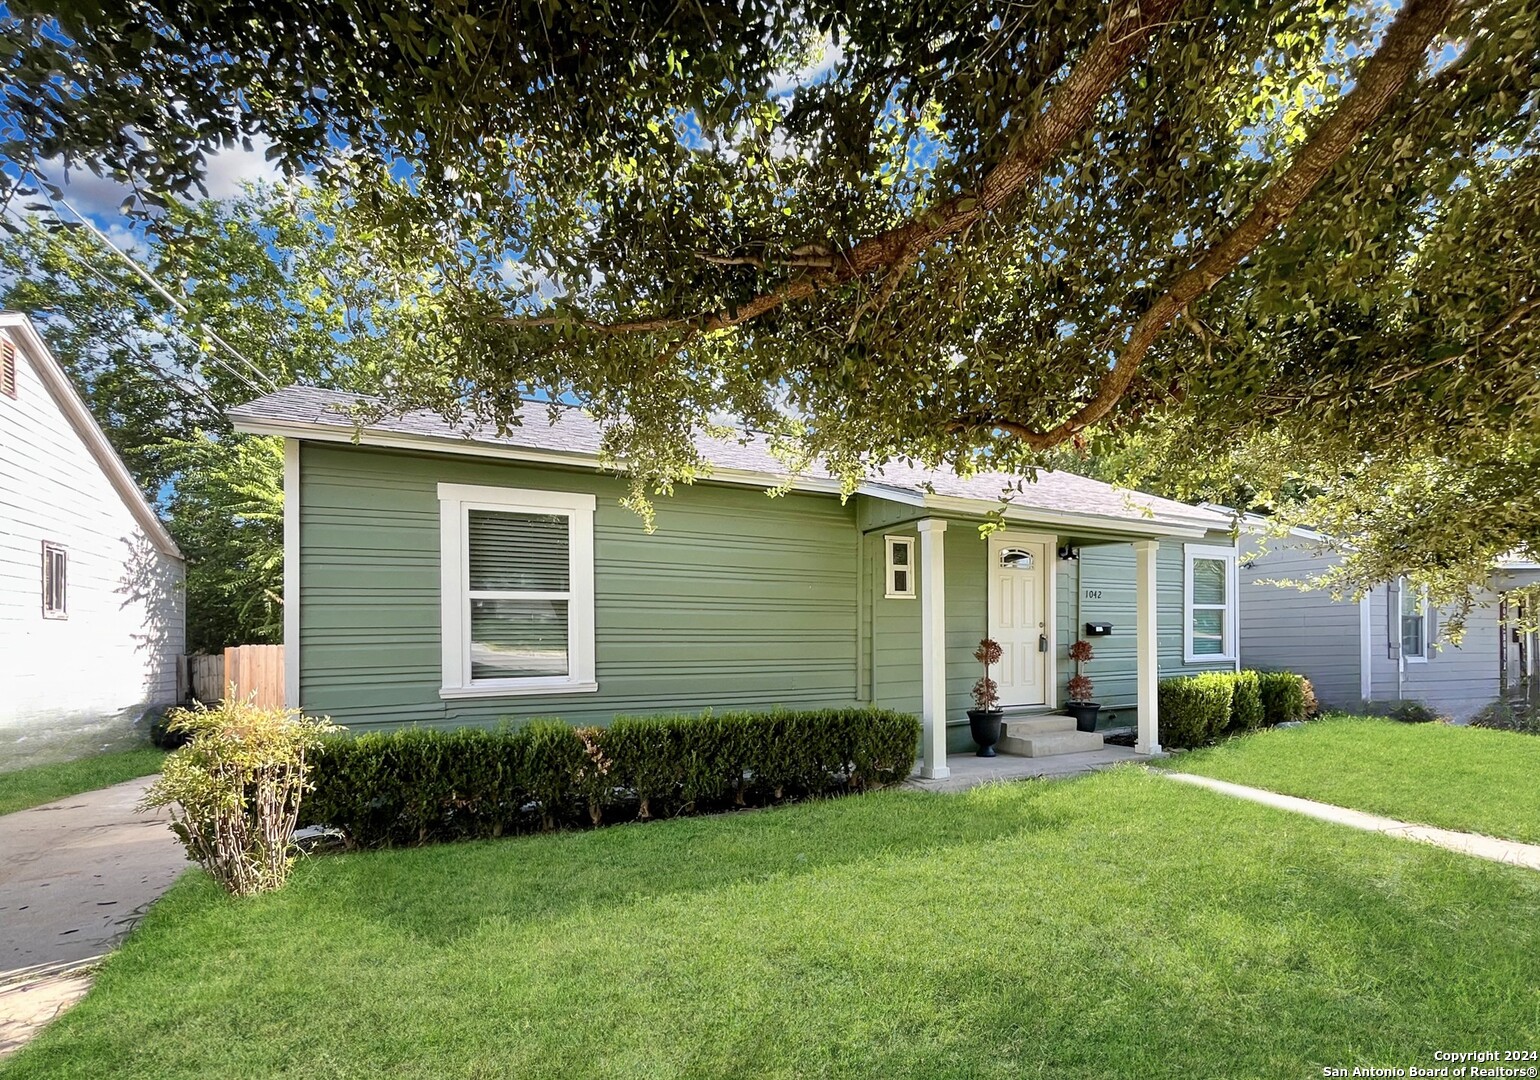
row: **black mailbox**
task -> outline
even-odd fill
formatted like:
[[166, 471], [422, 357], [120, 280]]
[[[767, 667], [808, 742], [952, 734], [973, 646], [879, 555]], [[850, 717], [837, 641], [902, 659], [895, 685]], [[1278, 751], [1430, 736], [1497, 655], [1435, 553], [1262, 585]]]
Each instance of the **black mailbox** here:
[[1111, 623], [1103, 622], [1089, 622], [1085, 624], [1085, 634], [1087, 637], [1098, 636], [1106, 636], [1112, 634], [1113, 626]]

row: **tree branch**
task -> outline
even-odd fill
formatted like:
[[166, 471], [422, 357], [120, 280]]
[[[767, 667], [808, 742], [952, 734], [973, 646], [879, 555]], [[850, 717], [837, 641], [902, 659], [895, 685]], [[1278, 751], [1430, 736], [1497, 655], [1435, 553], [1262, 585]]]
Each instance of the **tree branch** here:
[[685, 315], [663, 315], [615, 322], [559, 316], [507, 316], [501, 321], [522, 328], [574, 325], [602, 334], [630, 334], [692, 328], [708, 333], [749, 322], [785, 304], [915, 258], [916, 254], [999, 209], [1040, 174], [1061, 148], [1081, 133], [1091, 121], [1098, 103], [1126, 71], [1155, 28], [1165, 25], [1182, 0], [1114, 0], [1105, 26], [1043, 108], [1021, 130], [1015, 146], [990, 170], [979, 189], [923, 209], [904, 223], [875, 234], [845, 251], [828, 274], [802, 277], [731, 307]]
[[[1423, 64], [1428, 45], [1453, 15], [1454, 0], [1408, 0], [1391, 24], [1379, 49], [1364, 64], [1357, 83], [1318, 130], [1311, 136], [1290, 166], [1264, 189], [1245, 218], [1186, 271], [1135, 321], [1111, 371], [1103, 378], [1095, 395], [1071, 416], [1048, 430], [1039, 430], [1001, 417], [986, 421], [1034, 449], [1048, 449], [1067, 440], [1108, 414], [1127, 391], [1145, 355], [1169, 323], [1243, 261], [1281, 224], [1287, 221], [1354, 143], [1381, 116]], [[966, 426], [982, 426], [976, 419]]]

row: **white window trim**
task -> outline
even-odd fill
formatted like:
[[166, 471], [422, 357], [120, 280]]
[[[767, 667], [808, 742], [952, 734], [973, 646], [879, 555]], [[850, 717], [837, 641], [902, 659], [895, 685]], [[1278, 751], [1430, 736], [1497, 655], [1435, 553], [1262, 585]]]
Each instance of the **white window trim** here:
[[[42, 618], [49, 620], [68, 620], [68, 591], [69, 569], [68, 549], [65, 545], [52, 541], [44, 541], [42, 545]], [[59, 590], [63, 604], [56, 608], [50, 607], [48, 593], [50, 570], [54, 555], [61, 556], [63, 575], [63, 581]]]
[[[1237, 659], [1238, 553], [1234, 547], [1205, 545], [1184, 545], [1183, 630], [1184, 662], [1188, 664], [1235, 663]], [[1195, 604], [1193, 598], [1193, 563], [1198, 559], [1223, 561], [1226, 568], [1225, 578], [1226, 598], [1224, 605]], [[1193, 615], [1195, 610], [1222, 610], [1224, 614], [1224, 636], [1222, 654], [1194, 654]]]
[[[1404, 646], [1404, 623], [1406, 616], [1404, 610], [1397, 610], [1397, 629], [1401, 644], [1399, 650], [1403, 663], [1425, 664], [1429, 662], [1432, 645], [1429, 632], [1430, 626], [1427, 588], [1416, 590], [1417, 604], [1422, 620], [1422, 654], [1412, 654], [1407, 652]], [[1402, 577], [1398, 594], [1398, 603], [1404, 604], [1404, 598], [1413, 587], [1406, 579]]]
[[[442, 483], [438, 485], [441, 523], [441, 592], [442, 684], [439, 697], [447, 699], [584, 693], [598, 691], [595, 670], [595, 610], [593, 521], [596, 502], [594, 495], [515, 488]], [[569, 517], [569, 531], [568, 676], [537, 677], [472, 680], [470, 673], [469, 557], [466, 524], [471, 509], [544, 514], [559, 513]]]
[[[916, 552], [916, 538], [908, 535], [888, 535], [884, 536], [886, 553], [885, 572], [885, 599], [915, 599], [917, 595], [915, 582], [916, 576], [915, 556]], [[907, 572], [908, 590], [900, 591], [894, 589], [895, 570], [902, 569]], [[894, 562], [894, 550], [899, 545], [904, 545], [908, 551], [908, 562], [901, 567]]]

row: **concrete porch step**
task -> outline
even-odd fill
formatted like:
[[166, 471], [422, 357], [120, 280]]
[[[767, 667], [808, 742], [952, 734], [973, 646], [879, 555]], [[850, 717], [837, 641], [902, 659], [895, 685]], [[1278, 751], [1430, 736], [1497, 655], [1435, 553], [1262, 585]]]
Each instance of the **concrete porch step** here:
[[1036, 731], [1022, 731], [1018, 722], [1015, 732], [1004, 734], [997, 746], [997, 752], [1029, 757], [1043, 757], [1055, 755], [1090, 752], [1104, 749], [1104, 740], [1100, 733], [1075, 731], [1073, 719], [1065, 717], [1066, 727]]
[[1075, 729], [1075, 721], [1073, 717], [1057, 714], [1035, 713], [1018, 716], [1006, 715], [1002, 725], [1002, 734], [1018, 738], [1061, 731], [1071, 731]]

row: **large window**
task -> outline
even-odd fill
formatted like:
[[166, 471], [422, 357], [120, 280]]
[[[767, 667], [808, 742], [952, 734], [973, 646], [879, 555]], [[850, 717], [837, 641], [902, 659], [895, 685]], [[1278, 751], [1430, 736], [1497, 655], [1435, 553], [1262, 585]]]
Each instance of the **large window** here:
[[443, 697], [579, 692], [596, 691], [594, 660], [593, 496], [532, 490], [440, 484], [442, 542]]
[[1428, 658], [1428, 625], [1426, 593], [1403, 580], [1400, 585], [1400, 621], [1401, 653], [1404, 660], [1410, 662], [1425, 662]]
[[67, 576], [68, 560], [67, 551], [62, 545], [44, 541], [42, 548], [42, 586], [43, 614], [45, 618], [62, 619], [67, 617]]
[[1236, 551], [1227, 547], [1188, 545], [1185, 550], [1184, 615], [1184, 650], [1186, 663], [1233, 661], [1236, 657], [1235, 635], [1236, 567]]

